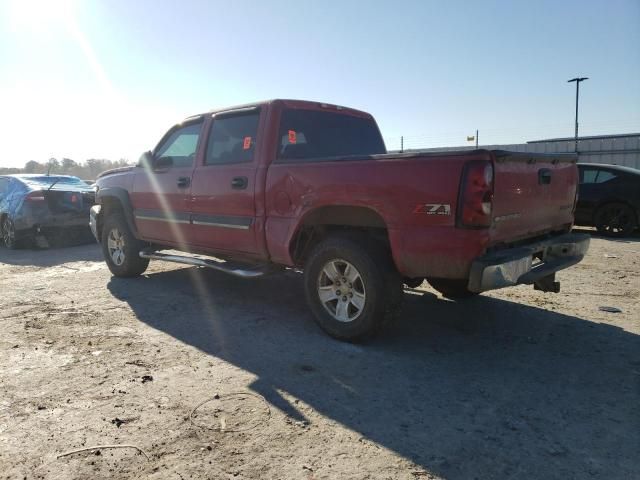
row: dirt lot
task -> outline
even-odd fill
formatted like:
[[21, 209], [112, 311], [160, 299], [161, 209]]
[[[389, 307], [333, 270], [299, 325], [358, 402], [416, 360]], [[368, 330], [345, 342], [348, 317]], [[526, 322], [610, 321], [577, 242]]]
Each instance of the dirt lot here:
[[[292, 273], [259, 280], [240, 280], [216, 272], [153, 262], [145, 277], [130, 280], [112, 279], [95, 245], [36, 251], [0, 251], [0, 478], [95, 479], [105, 478], [194, 479], [343, 479], [640, 478], [640, 239], [613, 241], [595, 238], [586, 261], [560, 275], [562, 294], [544, 294], [522, 286], [459, 303], [445, 301], [426, 286], [407, 291], [403, 318], [379, 338], [364, 345], [345, 344], [330, 339], [317, 329], [306, 307], [298, 274]], [[105, 448], [57, 456], [78, 449], [99, 445], [130, 445], [140, 448]], [[599, 306], [618, 306], [622, 313], [599, 312]]]

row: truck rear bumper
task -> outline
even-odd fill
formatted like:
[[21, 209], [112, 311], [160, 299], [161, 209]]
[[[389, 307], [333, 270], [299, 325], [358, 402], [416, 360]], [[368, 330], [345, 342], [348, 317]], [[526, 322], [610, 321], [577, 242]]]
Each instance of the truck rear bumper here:
[[558, 271], [569, 267], [581, 261], [588, 250], [590, 239], [590, 235], [570, 233], [549, 239], [522, 246], [489, 253], [475, 259], [472, 264], [469, 278], [468, 289], [474, 292], [480, 292], [512, 286], [519, 284], [532, 284]]

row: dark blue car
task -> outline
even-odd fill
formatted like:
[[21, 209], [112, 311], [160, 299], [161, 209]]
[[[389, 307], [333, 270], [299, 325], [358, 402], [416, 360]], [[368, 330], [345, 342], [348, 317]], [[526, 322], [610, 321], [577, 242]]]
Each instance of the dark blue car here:
[[577, 205], [575, 215], [575, 225], [595, 226], [601, 234], [612, 236], [628, 236], [640, 225], [640, 170], [627, 167], [604, 164], [585, 164], [578, 164], [580, 179]]
[[89, 210], [95, 202], [95, 193], [93, 188], [77, 177], [60, 175], [26, 174], [0, 176], [0, 235], [6, 247], [15, 248], [21, 244], [25, 244], [41, 236], [47, 237], [62, 231], [72, 233], [88, 230]]

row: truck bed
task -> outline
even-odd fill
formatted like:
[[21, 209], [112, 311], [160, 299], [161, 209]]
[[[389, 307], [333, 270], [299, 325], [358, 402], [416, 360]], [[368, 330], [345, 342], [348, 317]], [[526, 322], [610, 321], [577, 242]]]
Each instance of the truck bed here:
[[[267, 177], [267, 242], [274, 261], [293, 264], [289, 251], [282, 248], [294, 234], [300, 218], [321, 205], [346, 205], [366, 207], [375, 211], [387, 227], [396, 266], [404, 275], [416, 277], [434, 275], [449, 278], [467, 277], [472, 259], [483, 254], [490, 248], [536, 238], [552, 232], [566, 232], [571, 228], [577, 181], [576, 157], [571, 155], [525, 154], [480, 149], [472, 151], [457, 151], [442, 153], [411, 153], [329, 158], [305, 162], [289, 161], [270, 165]], [[461, 227], [456, 219], [461, 181], [465, 165], [471, 161], [491, 161], [494, 166], [494, 195], [491, 227], [479, 229]], [[296, 208], [283, 209], [280, 204], [283, 194], [288, 198], [287, 204]]]

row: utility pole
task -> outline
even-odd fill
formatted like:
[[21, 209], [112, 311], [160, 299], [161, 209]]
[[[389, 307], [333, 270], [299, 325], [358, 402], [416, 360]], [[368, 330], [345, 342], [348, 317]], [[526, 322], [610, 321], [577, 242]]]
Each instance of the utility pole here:
[[478, 148], [478, 141], [479, 143], [478, 135], [478, 131], [476, 128], [475, 141], [475, 146], [477, 150]]
[[404, 147], [403, 136], [401, 136], [401, 147], [400, 152], [403, 153], [404, 151]]
[[587, 77], [577, 77], [567, 81], [568, 83], [575, 82], [576, 84], [576, 91], [575, 114], [575, 145], [574, 149], [577, 154], [578, 152], [578, 116], [579, 94], [579, 86], [580, 82], [590, 79]]

